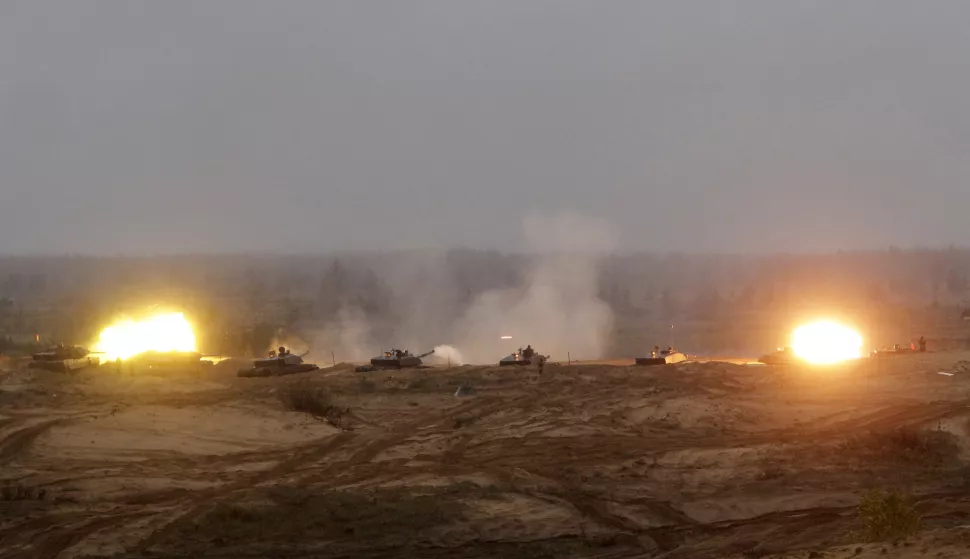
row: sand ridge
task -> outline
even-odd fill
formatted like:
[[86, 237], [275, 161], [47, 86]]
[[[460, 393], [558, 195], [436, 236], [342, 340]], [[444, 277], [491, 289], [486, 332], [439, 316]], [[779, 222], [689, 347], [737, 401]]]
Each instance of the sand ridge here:
[[[357, 373], [348, 365], [291, 377], [243, 379], [224, 369], [136, 379], [97, 370], [73, 375], [34, 375], [15, 370], [0, 380], [0, 456], [4, 482], [44, 493], [39, 497], [0, 502], [0, 557], [174, 557], [178, 556], [393, 557], [403, 546], [416, 556], [475, 557], [806, 557], [811, 551], [828, 557], [863, 556], [878, 547], [853, 540], [860, 494], [877, 482], [902, 487], [916, 495], [926, 531], [890, 556], [909, 557], [929, 544], [944, 557], [965, 542], [963, 525], [970, 524], [970, 501], [964, 485], [970, 424], [970, 374], [936, 375], [967, 356], [940, 354], [818, 372], [711, 362], [652, 368], [603, 364], [548, 365], [545, 371], [479, 366]], [[960, 452], [938, 464], [883, 462], [863, 436], [899, 428], [941, 430], [953, 439]], [[279, 395], [288, 388], [310, 386], [326, 390], [343, 415], [331, 421], [284, 409]], [[455, 397], [457, 386], [474, 386], [473, 396]]]

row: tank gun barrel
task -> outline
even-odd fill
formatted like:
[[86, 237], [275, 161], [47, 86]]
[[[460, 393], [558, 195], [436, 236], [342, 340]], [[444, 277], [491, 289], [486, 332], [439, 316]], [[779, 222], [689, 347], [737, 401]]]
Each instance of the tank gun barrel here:
[[433, 349], [431, 350], [416, 357], [420, 358], [423, 358], [435, 353], [435, 350]]

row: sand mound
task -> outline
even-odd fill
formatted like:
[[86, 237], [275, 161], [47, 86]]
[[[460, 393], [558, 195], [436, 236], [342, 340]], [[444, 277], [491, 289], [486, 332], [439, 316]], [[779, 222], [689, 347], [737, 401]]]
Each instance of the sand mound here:
[[323, 438], [335, 434], [337, 430], [324, 422], [293, 412], [277, 412], [257, 407], [199, 407], [177, 408], [154, 406], [140, 406], [104, 416], [77, 420], [65, 425], [52, 428], [34, 447], [34, 453], [51, 458], [63, 458], [112, 461], [141, 459], [147, 456], [166, 456], [178, 454], [211, 455], [262, 449]]
[[[716, 363], [695, 363], [655, 368], [603, 365], [548, 365], [545, 370], [475, 366], [366, 373], [334, 370], [301, 378], [240, 379], [234, 375], [188, 373], [164, 376], [14, 374], [3, 376], [4, 403], [11, 403], [0, 420], [0, 459], [21, 503], [0, 510], [0, 541], [21, 556], [129, 555], [238, 557], [249, 556], [382, 556], [404, 544], [454, 557], [606, 557], [663, 556], [672, 559], [768, 556], [805, 558], [818, 549], [839, 557], [858, 529], [857, 503], [867, 487], [891, 482], [915, 494], [925, 529], [949, 532], [970, 522], [966, 481], [969, 377], [936, 375], [941, 363], [926, 359], [888, 361], [871, 370], [861, 367], [815, 371], [789, 371]], [[280, 389], [300, 382], [342, 410], [341, 430], [302, 414], [282, 411]], [[897, 460], [898, 451], [919, 457], [910, 443], [938, 440], [944, 430], [957, 442], [940, 447], [939, 460]], [[45, 386], [57, 388], [59, 405], [29, 391]], [[934, 436], [877, 437], [903, 428]], [[946, 551], [961, 541], [930, 539]], [[469, 397], [454, 397], [461, 385], [475, 388]], [[861, 545], [860, 557], [877, 556]]]

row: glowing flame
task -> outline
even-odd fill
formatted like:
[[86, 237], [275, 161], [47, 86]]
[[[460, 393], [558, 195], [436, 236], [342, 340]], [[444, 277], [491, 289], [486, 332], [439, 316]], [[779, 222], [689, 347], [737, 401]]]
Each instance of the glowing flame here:
[[104, 360], [126, 359], [148, 351], [165, 352], [197, 352], [195, 336], [191, 326], [182, 313], [169, 313], [153, 316], [144, 320], [136, 321], [128, 319], [121, 321], [106, 328], [101, 332], [98, 340], [94, 345], [94, 350], [105, 353]]
[[792, 334], [792, 349], [797, 357], [814, 364], [831, 364], [861, 357], [863, 341], [858, 333], [847, 327], [831, 321], [820, 321], [799, 327]]

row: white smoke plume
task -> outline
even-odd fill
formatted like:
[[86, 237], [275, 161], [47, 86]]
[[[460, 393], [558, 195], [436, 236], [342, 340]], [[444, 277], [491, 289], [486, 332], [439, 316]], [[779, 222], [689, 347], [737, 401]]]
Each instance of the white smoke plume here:
[[[574, 214], [562, 214], [554, 216], [534, 215], [526, 220], [524, 230], [528, 248], [534, 254], [528, 264], [525, 285], [516, 289], [488, 291], [477, 298], [456, 327], [461, 337], [458, 345], [469, 362], [492, 363], [520, 346], [531, 345], [540, 353], [556, 359], [566, 359], [567, 353], [574, 359], [592, 359], [602, 357], [612, 332], [613, 318], [611, 308], [598, 297], [599, 268], [601, 261], [615, 246], [615, 238], [606, 223]], [[511, 335], [513, 340], [501, 340], [502, 335]]]
[[455, 347], [448, 345], [439, 345], [434, 348], [434, 355], [437, 361], [444, 363], [448, 363], [452, 365], [459, 366], [465, 364], [464, 358], [461, 352]]
[[338, 361], [366, 361], [384, 349], [395, 347], [419, 354], [433, 347], [436, 353], [426, 362], [461, 364], [494, 364], [516, 349], [531, 344], [535, 350], [556, 360], [566, 360], [567, 354], [575, 360], [602, 357], [612, 333], [613, 319], [610, 307], [598, 297], [600, 262], [616, 246], [614, 237], [606, 222], [574, 214], [531, 215], [523, 223], [525, 246], [521, 284], [514, 287], [488, 290], [478, 294], [466, 308], [461, 300], [464, 294], [455, 277], [446, 253], [409, 254], [404, 261], [378, 261], [374, 267], [392, 293], [382, 322], [369, 323], [364, 312], [347, 306], [312, 332], [300, 332], [312, 354], [308, 355], [321, 365], [330, 363], [332, 349]]
[[422, 251], [409, 254], [406, 259], [392, 267], [382, 269], [381, 274], [392, 294], [391, 318], [394, 324], [393, 334], [385, 342], [397, 348], [408, 349], [417, 354], [421, 354], [449, 339], [449, 332], [457, 314], [456, 309], [458, 305], [455, 281], [451, 274], [446, 252]]
[[306, 361], [323, 367], [330, 366], [334, 360], [338, 362], [368, 361], [377, 351], [371, 337], [370, 325], [362, 313], [358, 309], [344, 307], [321, 327], [297, 333], [288, 333], [274, 340], [273, 347], [284, 345], [294, 353], [300, 354], [307, 351]]

